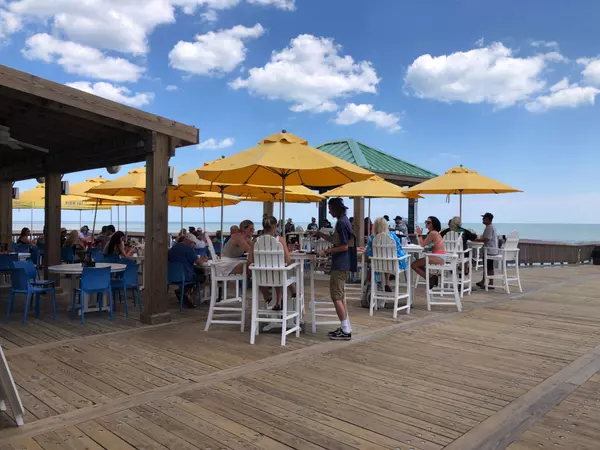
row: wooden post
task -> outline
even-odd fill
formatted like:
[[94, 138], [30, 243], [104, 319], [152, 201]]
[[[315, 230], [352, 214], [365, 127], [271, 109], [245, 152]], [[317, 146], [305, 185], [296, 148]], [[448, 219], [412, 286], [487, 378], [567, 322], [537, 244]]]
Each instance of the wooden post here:
[[153, 132], [149, 143], [149, 152], [146, 158], [145, 226], [145, 268], [146, 274], [144, 304], [144, 310], [139, 320], [146, 324], [157, 324], [171, 321], [171, 317], [168, 311], [167, 284], [168, 232], [168, 163], [173, 147], [172, 139], [165, 135]]
[[274, 203], [272, 202], [263, 202], [263, 214], [268, 214], [269, 216], [273, 216], [274, 214]]
[[327, 218], [328, 212], [327, 199], [324, 200], [320, 202], [319, 201], [318, 212], [318, 227], [320, 228], [322, 227], [324, 222]]
[[356, 247], [363, 247], [365, 244], [365, 224], [364, 220], [365, 214], [365, 202], [363, 197], [353, 199], [354, 205], [354, 216], [353, 227], [356, 238]]
[[0, 245], [5, 245], [9, 250], [12, 242], [12, 183], [9, 181], [0, 182]]
[[61, 244], [60, 240], [61, 220], [61, 173], [51, 172], [46, 174], [45, 179], [45, 222], [46, 232], [44, 238], [44, 279], [54, 279], [58, 285], [60, 279], [58, 276], [49, 274], [48, 269], [49, 266], [61, 264]]
[[418, 199], [409, 199], [408, 202], [408, 225], [407, 223], [409, 234], [414, 234], [415, 230], [415, 225], [418, 220], [418, 215], [417, 211]]

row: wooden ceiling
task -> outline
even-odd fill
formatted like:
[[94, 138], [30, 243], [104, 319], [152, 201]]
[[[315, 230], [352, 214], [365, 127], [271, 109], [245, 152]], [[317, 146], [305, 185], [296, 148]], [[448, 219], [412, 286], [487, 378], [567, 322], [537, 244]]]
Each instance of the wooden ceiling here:
[[11, 138], [46, 149], [48, 153], [28, 148], [14, 149], [0, 144], [0, 180], [14, 181], [42, 176], [49, 171], [64, 173], [143, 161], [152, 147], [150, 143], [152, 133], [161, 133], [171, 137], [174, 148], [198, 143], [198, 129], [86, 93], [69, 87], [0, 65], [0, 124], [9, 128]]

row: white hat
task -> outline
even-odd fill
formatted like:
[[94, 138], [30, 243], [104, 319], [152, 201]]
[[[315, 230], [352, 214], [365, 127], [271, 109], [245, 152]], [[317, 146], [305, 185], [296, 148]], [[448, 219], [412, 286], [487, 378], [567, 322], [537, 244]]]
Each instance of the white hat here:
[[187, 233], [184, 238], [184, 239], [194, 243], [195, 246], [199, 244], [199, 241], [195, 235], [190, 233]]

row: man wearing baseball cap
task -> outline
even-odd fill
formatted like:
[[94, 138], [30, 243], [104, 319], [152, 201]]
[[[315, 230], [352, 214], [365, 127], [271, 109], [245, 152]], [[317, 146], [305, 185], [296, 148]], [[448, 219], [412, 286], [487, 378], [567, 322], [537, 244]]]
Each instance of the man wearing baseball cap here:
[[328, 203], [329, 212], [337, 221], [335, 227], [333, 237], [317, 231], [316, 235], [332, 242], [334, 246], [322, 252], [323, 256], [331, 255], [330, 292], [331, 297], [341, 324], [340, 328], [328, 333], [328, 337], [332, 340], [351, 340], [351, 329], [348, 315], [344, 299], [345, 284], [347, 280], [351, 265], [349, 249], [349, 245], [354, 237], [352, 227], [346, 213], [348, 208], [345, 206], [342, 198], [331, 198]]
[[[201, 257], [196, 253], [195, 249], [200, 243], [197, 237], [191, 233], [188, 233], [183, 236], [183, 240], [174, 245], [168, 252], [168, 261], [181, 263], [183, 265], [185, 281], [204, 283], [205, 277], [203, 271], [198, 267], [206, 261], [208, 257]], [[184, 303], [189, 308], [196, 307], [191, 297], [196, 286], [191, 284], [184, 287]], [[179, 298], [180, 291], [175, 293]]]
[[[482, 221], [485, 226], [483, 234], [474, 241], [485, 243], [484, 244], [484, 250], [489, 255], [498, 255], [498, 238], [496, 229], [492, 222], [493, 222], [494, 217], [492, 213], [488, 212], [482, 215]], [[494, 260], [487, 260], [487, 269], [488, 275], [494, 275]], [[485, 271], [484, 271], [482, 280], [477, 283], [477, 286], [483, 289], [485, 288]], [[488, 289], [494, 289], [493, 284], [493, 279], [490, 279]]]

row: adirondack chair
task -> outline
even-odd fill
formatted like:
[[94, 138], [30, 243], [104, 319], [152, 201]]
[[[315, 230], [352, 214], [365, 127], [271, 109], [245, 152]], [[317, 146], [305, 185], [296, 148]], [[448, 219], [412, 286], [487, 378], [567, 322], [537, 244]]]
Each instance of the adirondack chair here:
[[[405, 310], [408, 315], [410, 312], [412, 297], [412, 288], [410, 264], [410, 255], [408, 254], [400, 258], [397, 257], [397, 252], [396, 243], [390, 236], [388, 232], [383, 232], [375, 236], [372, 243], [373, 256], [371, 258], [371, 283], [370, 314], [371, 316], [376, 309], [379, 301], [393, 301], [394, 305], [393, 310], [393, 318], [397, 318], [398, 311]], [[376, 289], [375, 274], [378, 273], [382, 276], [386, 274], [394, 275], [395, 279], [394, 288], [391, 293]], [[406, 261], [406, 269], [400, 269], [400, 262]], [[399, 278], [403, 278], [406, 273], [406, 282], [402, 283]], [[406, 288], [402, 293], [399, 289], [402, 284]], [[405, 304], [399, 306], [399, 300], [404, 300]]]
[[[471, 248], [464, 249], [463, 233], [451, 231], [444, 236], [443, 241], [446, 253], [452, 253], [458, 255], [458, 269], [459, 292], [462, 299], [465, 293], [471, 294], [472, 290], [472, 275]], [[442, 273], [443, 282], [445, 281], [443, 271]]]
[[[457, 253], [436, 254], [425, 253], [426, 263], [426, 280], [427, 308], [430, 312], [432, 305], [455, 305], [460, 313], [463, 310], [459, 290], [458, 266], [459, 256]], [[439, 282], [437, 287], [430, 288], [429, 285], [430, 276], [434, 274], [439, 275]], [[442, 260], [441, 264], [431, 259], [438, 258]]]
[[[259, 334], [259, 323], [272, 323], [281, 324], [281, 346], [285, 345], [287, 335], [296, 332], [296, 337], [300, 337], [300, 314], [301, 302], [292, 298], [291, 312], [288, 302], [288, 288], [292, 285], [300, 282], [300, 264], [296, 262], [286, 266], [283, 246], [279, 240], [271, 236], [262, 236], [257, 239], [254, 248], [254, 263], [250, 267], [253, 273], [252, 292], [252, 310], [250, 343], [254, 344], [255, 336]], [[272, 288], [280, 287], [283, 291], [282, 310], [278, 311], [259, 308], [259, 290], [261, 286]], [[288, 329], [289, 320], [293, 320], [292, 327]]]
[[[510, 295], [510, 284], [516, 282], [520, 292], [522, 292], [522, 288], [520, 280], [519, 265], [519, 255], [520, 249], [518, 248], [519, 240], [519, 232], [512, 232], [507, 238], [504, 246], [498, 250], [496, 255], [489, 255], [486, 248], [484, 251], [485, 290], [489, 289], [489, 280], [497, 279], [503, 281], [503, 285], [498, 287], [503, 288]], [[487, 260], [493, 260], [498, 262], [500, 273], [496, 270], [494, 275], [488, 275]], [[512, 275], [508, 273], [508, 263], [514, 263], [516, 272]]]

